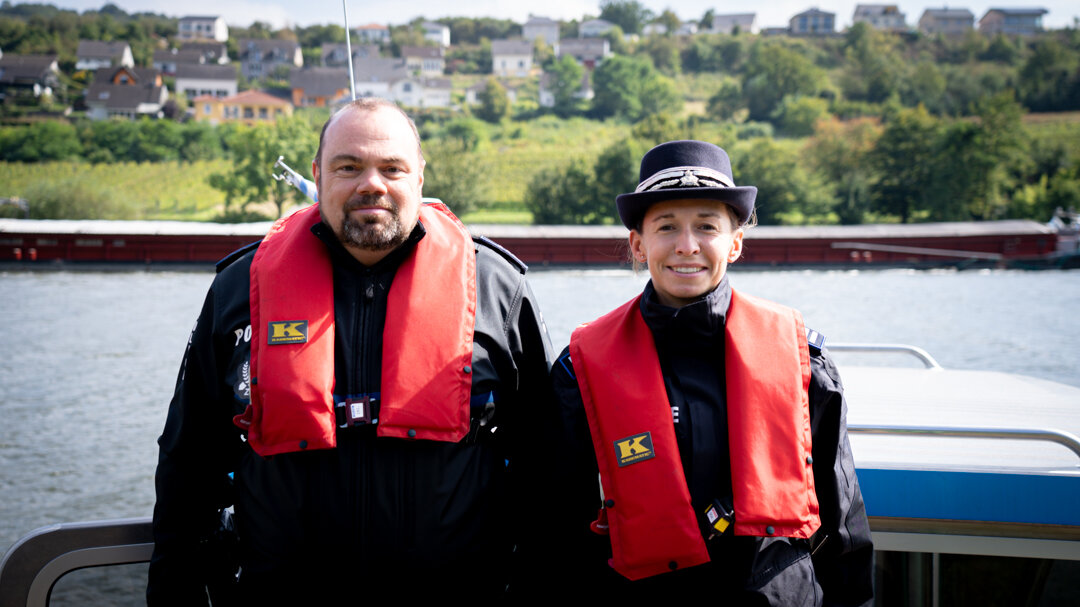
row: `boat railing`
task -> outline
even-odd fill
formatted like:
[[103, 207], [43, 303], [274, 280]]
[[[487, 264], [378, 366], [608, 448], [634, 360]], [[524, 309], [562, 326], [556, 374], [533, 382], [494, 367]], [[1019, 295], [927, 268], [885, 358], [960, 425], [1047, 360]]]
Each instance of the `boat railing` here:
[[939, 370], [943, 368], [932, 355], [920, 347], [906, 344], [853, 343], [831, 343], [827, 345], [829, 352], [858, 352], [881, 353], [900, 353], [909, 354], [920, 360], [927, 369]]
[[1069, 449], [1080, 458], [1080, 437], [1068, 432], [1051, 429], [980, 428], [974, 427], [951, 427], [853, 424], [848, 426], [849, 433], [860, 434], [972, 438], [1045, 441], [1059, 444]]
[[23, 537], [10, 548], [0, 563], [0, 607], [45, 607], [56, 582], [67, 573], [84, 568], [149, 562], [152, 553], [153, 545], [150, 517], [58, 524], [40, 528]]

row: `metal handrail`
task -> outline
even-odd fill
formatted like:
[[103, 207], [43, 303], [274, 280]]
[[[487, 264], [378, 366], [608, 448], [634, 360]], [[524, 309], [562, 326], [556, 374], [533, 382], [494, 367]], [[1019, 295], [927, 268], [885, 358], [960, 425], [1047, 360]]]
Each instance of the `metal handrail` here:
[[887, 435], [927, 436], [971, 438], [986, 438], [1045, 441], [1059, 444], [1067, 448], [1080, 458], [1080, 437], [1065, 431], [1046, 429], [975, 428], [965, 427], [904, 426], [896, 425], [863, 425], [849, 425], [848, 433]]
[[831, 343], [826, 345], [830, 352], [846, 351], [851, 352], [904, 353], [912, 355], [922, 361], [927, 369], [940, 370], [944, 368], [927, 351], [917, 346], [902, 344], [853, 343]]
[[58, 579], [70, 571], [90, 567], [148, 562], [151, 556], [153, 548], [150, 517], [141, 518], [58, 524], [40, 528], [23, 537], [11, 547], [0, 562], [0, 607], [43, 607], [47, 605], [52, 588]]

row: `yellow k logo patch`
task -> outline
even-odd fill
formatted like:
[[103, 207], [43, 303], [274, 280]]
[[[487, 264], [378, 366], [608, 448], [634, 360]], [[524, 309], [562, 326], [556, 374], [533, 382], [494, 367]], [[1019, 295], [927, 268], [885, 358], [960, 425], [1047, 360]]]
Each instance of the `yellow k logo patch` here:
[[649, 459], [655, 457], [650, 431], [644, 433], [635, 435], [614, 441], [614, 447], [619, 467], [621, 467]]
[[301, 321], [275, 321], [269, 323], [268, 338], [268, 345], [275, 345], [305, 343], [308, 338], [308, 323], [305, 319]]

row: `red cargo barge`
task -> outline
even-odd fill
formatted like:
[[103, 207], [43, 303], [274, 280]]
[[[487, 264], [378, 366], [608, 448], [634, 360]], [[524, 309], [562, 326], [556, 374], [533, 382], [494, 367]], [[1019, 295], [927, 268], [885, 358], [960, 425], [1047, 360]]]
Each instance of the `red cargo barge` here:
[[[1019, 262], [1035, 262], [1056, 256], [1058, 249], [1058, 232], [1035, 221], [1010, 220], [1006, 221], [847, 226], [761, 226], [749, 229], [741, 264], [760, 266], [912, 266], [955, 265], [1004, 266]], [[165, 221], [15, 220], [0, 220], [0, 260], [6, 268], [70, 264], [210, 264], [240, 247], [263, 237], [271, 223], [223, 224]], [[539, 226], [471, 225], [472, 233], [486, 236], [506, 247], [529, 265], [627, 265], [625, 228], [614, 226]]]

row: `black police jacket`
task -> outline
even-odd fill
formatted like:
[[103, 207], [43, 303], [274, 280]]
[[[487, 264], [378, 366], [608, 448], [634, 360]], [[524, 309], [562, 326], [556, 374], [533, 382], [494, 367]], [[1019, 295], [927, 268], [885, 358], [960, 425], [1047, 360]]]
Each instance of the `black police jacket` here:
[[[487, 240], [476, 239], [477, 307], [472, 369], [473, 395], [493, 393], [493, 402], [474, 398], [471, 432], [459, 443], [376, 438], [374, 425], [338, 429], [338, 448], [261, 457], [250, 449], [232, 419], [247, 407], [250, 345], [249, 276], [254, 247], [220, 267], [190, 338], [160, 443], [154, 522], [155, 547], [151, 563], [147, 595], [149, 604], [206, 604], [206, 587], [222, 596], [239, 593], [243, 605], [257, 602], [315, 604], [352, 596], [419, 596], [444, 592], [449, 584], [465, 583], [480, 596], [504, 592], [519, 528], [511, 503], [521, 492], [518, 480], [530, 477], [530, 419], [551, 403], [548, 376], [552, 352], [542, 318], [519, 260]], [[419, 224], [407, 243], [370, 268], [356, 262], [322, 223], [312, 228], [332, 252], [336, 332], [335, 356], [336, 394], [378, 393], [387, 295], [397, 267], [425, 232]], [[234, 504], [237, 543], [219, 531], [222, 509]], [[431, 302], [431, 314], [439, 315], [438, 302]]]
[[[612, 551], [608, 538], [588, 531], [588, 522], [595, 520], [600, 503], [597, 464], [582, 401], [568, 350], [564, 350], [552, 368], [553, 384], [560, 405], [564, 502], [552, 508], [563, 513], [558, 542], [578, 548], [567, 551], [563, 567], [581, 586], [610, 599], [668, 598], [675, 596], [715, 597], [718, 602], [734, 605], [812, 606], [817, 605], [861, 605], [872, 599], [873, 554], [871, 536], [847, 438], [846, 405], [837, 369], [825, 351], [811, 347], [810, 413], [813, 444], [813, 467], [822, 525], [812, 540], [734, 536], [730, 530], [724, 535], [707, 541], [710, 563], [631, 582], [606, 565]], [[703, 535], [707, 535], [703, 512], [713, 499], [732, 498], [724, 374], [724, 320], [731, 296], [726, 275], [717, 289], [698, 302], [676, 310], [659, 303], [650, 281], [645, 289], [640, 310], [654, 337], [673, 417], [682, 463], [694, 510], [699, 514]]]

